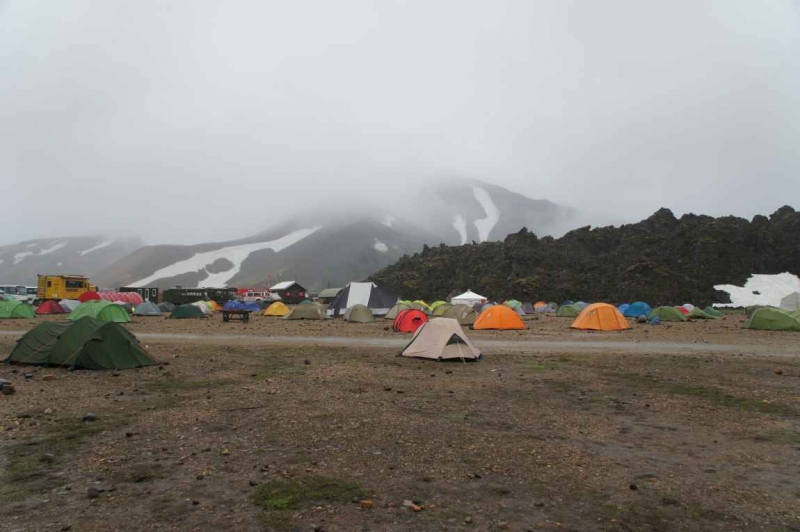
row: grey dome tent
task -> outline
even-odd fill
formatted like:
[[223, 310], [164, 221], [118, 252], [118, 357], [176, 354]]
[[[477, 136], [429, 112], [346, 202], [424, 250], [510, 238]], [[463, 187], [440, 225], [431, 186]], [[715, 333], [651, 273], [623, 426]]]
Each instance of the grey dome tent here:
[[446, 318], [455, 319], [461, 325], [473, 325], [478, 317], [478, 313], [469, 305], [455, 305], [445, 311], [441, 317]]
[[151, 301], [144, 301], [135, 308], [132, 315], [139, 316], [161, 316], [162, 312], [156, 304]]
[[176, 305], [170, 302], [165, 301], [159, 304], [158, 303], [158, 308], [163, 312], [172, 312], [176, 307]]
[[399, 301], [397, 296], [371, 282], [354, 282], [348, 284], [330, 304], [327, 309], [328, 316], [341, 316], [351, 307], [358, 304], [366, 306], [373, 315], [382, 316], [388, 313], [391, 308]]
[[324, 308], [320, 305], [313, 304], [309, 305], [298, 305], [293, 308], [291, 312], [282, 318], [285, 320], [322, 320], [327, 319]]
[[781, 299], [780, 306], [781, 309], [786, 310], [792, 312], [800, 310], [800, 292], [795, 292], [788, 295]]
[[404, 310], [408, 310], [410, 308], [408, 304], [402, 303], [398, 303], [393, 306], [390, 310], [383, 318], [388, 319], [394, 320], [400, 312]]
[[349, 308], [344, 315], [344, 320], [348, 322], [361, 323], [370, 323], [375, 321], [374, 317], [370, 311], [366, 306], [359, 304]]

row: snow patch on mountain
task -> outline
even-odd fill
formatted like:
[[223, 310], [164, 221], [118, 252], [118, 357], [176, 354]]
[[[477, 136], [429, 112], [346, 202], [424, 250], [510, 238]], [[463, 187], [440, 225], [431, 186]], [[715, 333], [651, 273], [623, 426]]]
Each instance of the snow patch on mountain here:
[[389, 248], [386, 244], [380, 241], [376, 238], [375, 237], [374, 249], [382, 253], [387, 253]]
[[473, 186], [473, 194], [476, 200], [483, 208], [487, 217], [473, 222], [478, 232], [480, 242], [484, 242], [488, 240], [491, 231], [500, 219], [500, 212], [487, 191], [481, 187]]
[[88, 254], [103, 248], [107, 247], [112, 244], [116, 240], [112, 238], [113, 239], [106, 240], [97, 245], [82, 251], [78, 252], [79, 255], [84, 256]]
[[800, 291], [800, 280], [797, 276], [787, 272], [773, 275], [755, 274], [750, 277], [743, 287], [732, 285], [715, 285], [714, 289], [726, 292], [730, 295], [731, 304], [715, 303], [714, 307], [745, 307], [753, 305], [765, 305], [779, 307], [782, 298], [794, 292]]
[[40, 256], [49, 254], [60, 249], [64, 247], [68, 244], [68, 241], [62, 241], [58, 242], [50, 247], [41, 249], [38, 254]]
[[381, 223], [385, 226], [391, 228], [393, 227], [395, 221], [396, 221], [395, 217], [390, 214], [387, 214]]
[[26, 248], [32, 248], [37, 246], [39, 244], [35, 242], [34, 242], [26, 245]]
[[[192, 272], [205, 271], [208, 277], [199, 283], [199, 287], [225, 287], [228, 281], [238, 274], [243, 263], [251, 253], [262, 250], [271, 249], [277, 253], [309, 236], [321, 228], [317, 227], [295, 231], [280, 238], [270, 241], [226, 247], [207, 252], [197, 253], [189, 258], [160, 269], [149, 276], [129, 285], [133, 287], [143, 287], [159, 279], [171, 277]], [[233, 267], [225, 272], [209, 273], [205, 268], [220, 259], [226, 259], [232, 263]]]
[[13, 264], [15, 265], [20, 263], [26, 256], [32, 255], [35, 253], [31, 252], [19, 252], [14, 255], [14, 259]]
[[461, 215], [456, 215], [452, 223], [453, 226], [459, 234], [461, 241], [461, 245], [467, 244], [467, 235], [466, 222], [465, 218]]

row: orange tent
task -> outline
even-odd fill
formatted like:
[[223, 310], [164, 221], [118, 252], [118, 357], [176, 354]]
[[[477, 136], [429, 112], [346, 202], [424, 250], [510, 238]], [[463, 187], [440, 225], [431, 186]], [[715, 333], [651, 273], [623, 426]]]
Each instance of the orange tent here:
[[570, 328], [585, 330], [612, 331], [619, 331], [632, 328], [629, 323], [616, 307], [605, 303], [596, 303], [586, 307], [577, 317]]
[[503, 305], [496, 305], [487, 309], [481, 313], [475, 322], [472, 328], [476, 330], [491, 329], [502, 330], [525, 329], [525, 325], [519, 315], [510, 307]]
[[539, 301], [534, 304], [534, 308], [538, 308], [540, 307], [547, 306], [547, 303], [543, 301]]

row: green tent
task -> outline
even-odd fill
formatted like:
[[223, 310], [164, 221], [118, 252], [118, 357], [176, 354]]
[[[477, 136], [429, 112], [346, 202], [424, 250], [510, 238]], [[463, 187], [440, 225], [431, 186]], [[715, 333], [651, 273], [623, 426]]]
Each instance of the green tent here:
[[419, 310], [426, 314], [426, 315], [430, 315], [431, 313], [431, 309], [422, 301], [413, 301], [409, 306], [410, 309], [414, 309]]
[[394, 320], [400, 312], [404, 310], [408, 310], [410, 308], [409, 304], [405, 303], [399, 303], [395, 304], [383, 318], [388, 319]]
[[436, 309], [438, 306], [442, 305], [447, 304], [446, 302], [441, 300], [437, 300], [430, 304], [429, 307], [432, 311]]
[[570, 304], [568, 305], [561, 305], [556, 311], [556, 317], [576, 317], [580, 314], [581, 310], [574, 304]]
[[455, 319], [459, 322], [460, 325], [473, 325], [478, 317], [478, 314], [471, 306], [460, 304], [449, 307], [440, 317]]
[[653, 309], [647, 316], [648, 320], [658, 316], [661, 322], [682, 322], [687, 321], [687, 317], [679, 310], [674, 307], [666, 306], [661, 306]]
[[444, 315], [445, 312], [452, 307], [452, 305], [448, 303], [442, 303], [433, 308], [432, 315], [435, 316], [440, 316]]
[[184, 304], [176, 307], [171, 313], [169, 317], [171, 319], [182, 319], [201, 318], [205, 318], [206, 314], [199, 308], [193, 304]]
[[35, 309], [31, 305], [17, 300], [0, 300], [0, 319], [32, 318], [36, 318]]
[[374, 317], [368, 307], [362, 304], [356, 304], [349, 308], [344, 315], [344, 321], [358, 323], [371, 323], [375, 321]]
[[782, 331], [800, 331], [800, 321], [789, 312], [775, 308], [762, 308], [755, 311], [743, 327], [747, 329], [763, 330]]
[[4, 362], [11, 363], [64, 366], [83, 369], [129, 369], [158, 364], [141, 345], [134, 335], [118, 324], [85, 316], [71, 323], [59, 322], [42, 322], [19, 339], [15, 348]]
[[311, 304], [313, 305], [297, 305], [290, 313], [282, 318], [286, 320], [323, 320], [328, 318], [323, 307], [319, 305]]
[[717, 318], [723, 317], [723, 313], [712, 306], [709, 306], [704, 309], [705, 313]]
[[686, 318], [690, 320], [695, 319], [717, 319], [718, 317], [696, 307], [690, 311]]
[[127, 323], [131, 321], [129, 314], [125, 309], [120, 306], [105, 300], [91, 300], [84, 302], [68, 315], [69, 321], [76, 321], [81, 318], [86, 316], [105, 321], [120, 323]]
[[758, 310], [764, 308], [776, 308], [765, 305], [752, 305], [745, 308], [745, 313], [746, 317], [750, 318], [756, 310]]
[[505, 303], [503, 304], [515, 310], [520, 309], [521, 309], [523, 305], [520, 301], [514, 299], [503, 302]]

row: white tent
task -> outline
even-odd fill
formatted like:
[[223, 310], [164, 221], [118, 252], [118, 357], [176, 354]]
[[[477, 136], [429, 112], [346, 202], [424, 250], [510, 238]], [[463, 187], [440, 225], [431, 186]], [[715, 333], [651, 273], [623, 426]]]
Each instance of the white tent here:
[[197, 307], [198, 308], [202, 311], [204, 315], [212, 315], [214, 311], [213, 310], [205, 301], [197, 301], [190, 304]]
[[371, 282], [353, 282], [348, 284], [330, 304], [327, 309], [328, 316], [336, 316], [343, 315], [347, 310], [355, 305], [363, 305], [367, 307], [373, 315], [382, 316], [388, 313], [391, 308], [397, 303], [397, 296], [379, 287], [375, 284]]
[[415, 333], [407, 347], [402, 352], [402, 356], [410, 357], [427, 358], [438, 360], [458, 359], [465, 360], [474, 360], [480, 357], [481, 353], [470, 341], [456, 319], [438, 317], [429, 321], [421, 326]]
[[487, 302], [487, 298], [469, 290], [453, 298], [452, 297], [451, 302], [454, 305], [462, 304], [472, 306], [478, 303], [483, 304]]
[[780, 308], [793, 312], [799, 310], [800, 310], [800, 292], [794, 292], [782, 298], [780, 304]]
[[69, 312], [73, 311], [82, 303], [76, 300], [62, 299], [59, 303], [60, 306]]

